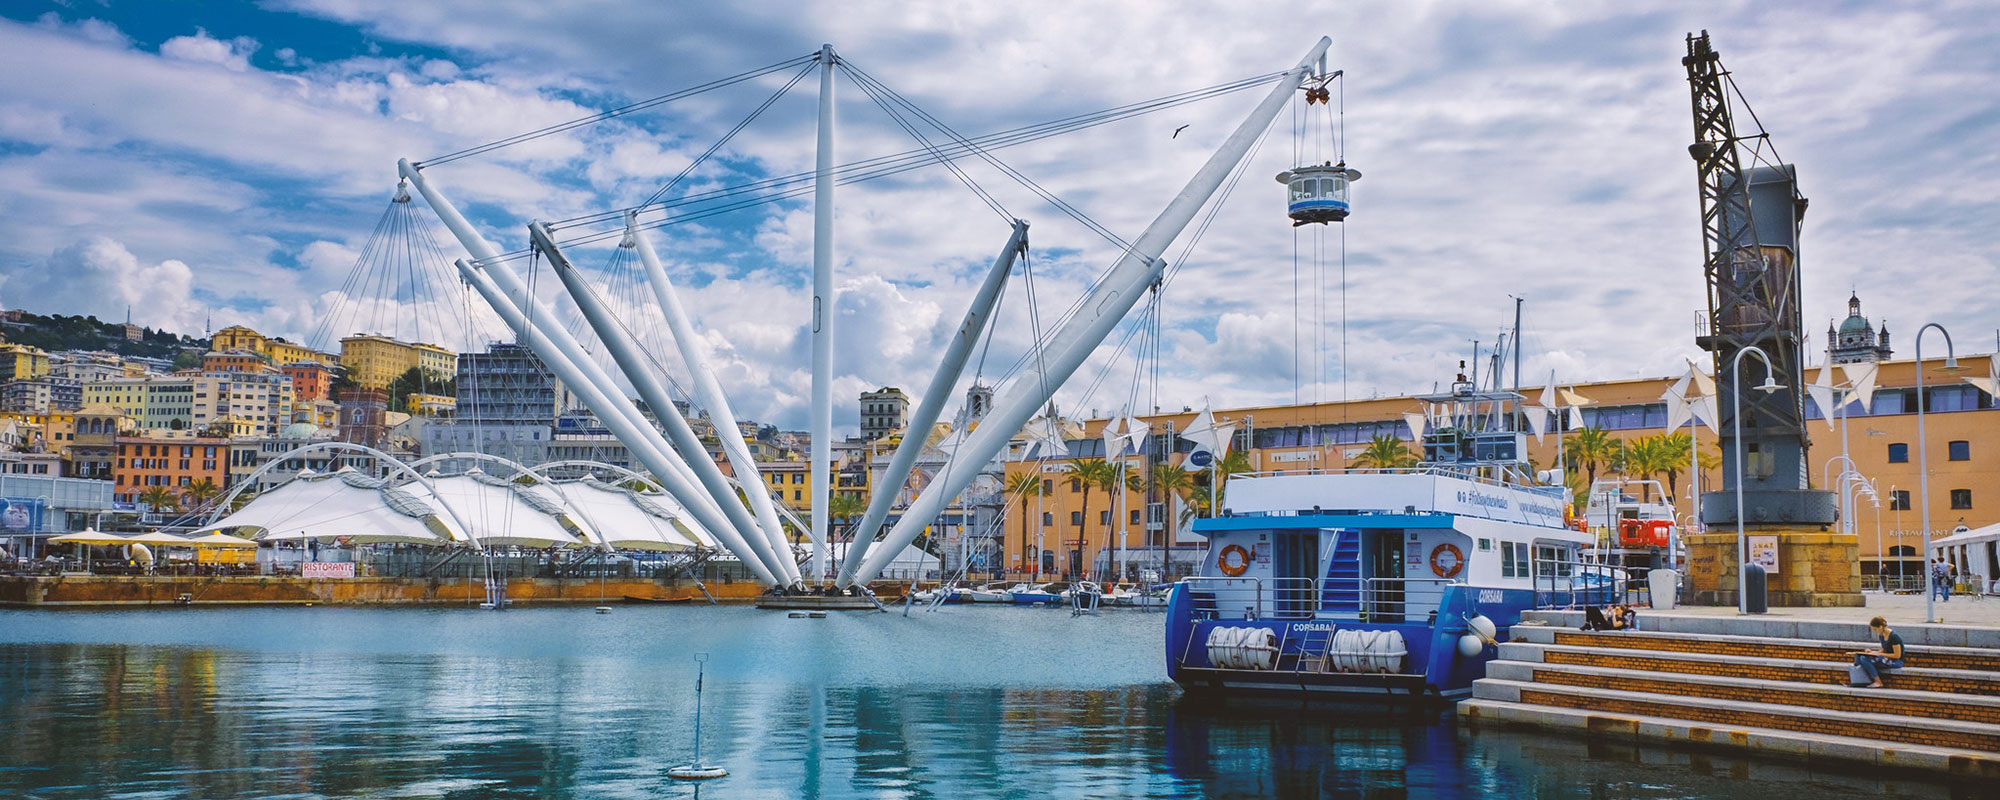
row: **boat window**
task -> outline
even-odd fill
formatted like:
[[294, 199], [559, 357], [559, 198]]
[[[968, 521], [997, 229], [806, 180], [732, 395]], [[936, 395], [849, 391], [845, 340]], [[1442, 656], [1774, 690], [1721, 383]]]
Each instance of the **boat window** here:
[[1307, 178], [1296, 178], [1291, 181], [1291, 200], [1295, 202], [1310, 199], [1312, 195], [1314, 180]]
[[1482, 538], [1477, 540], [1477, 549], [1480, 551], [1486, 551], [1490, 552], [1493, 548], [1493, 540], [1488, 538]]

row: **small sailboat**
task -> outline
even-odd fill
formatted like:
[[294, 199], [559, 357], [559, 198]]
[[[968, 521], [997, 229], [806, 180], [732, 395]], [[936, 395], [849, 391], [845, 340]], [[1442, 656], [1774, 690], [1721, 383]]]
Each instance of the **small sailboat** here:
[[705, 780], [725, 777], [728, 773], [724, 767], [703, 764], [701, 750], [701, 715], [703, 683], [707, 653], [697, 653], [695, 657], [698, 665], [696, 688], [695, 727], [695, 746], [694, 759], [692, 764], [670, 768], [667, 773], [670, 778], [681, 780]]
[[1057, 603], [1063, 599], [1056, 591], [1052, 591], [1054, 584], [1043, 584], [1035, 587], [1025, 583], [1019, 583], [1010, 588], [1007, 593], [1010, 602], [1016, 605], [1045, 605]]

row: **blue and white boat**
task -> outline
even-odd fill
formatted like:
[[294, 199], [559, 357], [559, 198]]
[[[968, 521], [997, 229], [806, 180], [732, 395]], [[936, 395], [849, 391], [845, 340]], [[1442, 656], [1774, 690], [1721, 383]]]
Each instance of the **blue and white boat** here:
[[1594, 538], [1565, 525], [1566, 494], [1555, 471], [1530, 475], [1517, 393], [1478, 390], [1461, 376], [1449, 394], [1419, 397], [1426, 413], [1420, 466], [1409, 469], [1287, 472], [1237, 476], [1225, 485], [1221, 516], [1194, 522], [1193, 530], [1210, 541], [1199, 574], [1180, 581], [1168, 596], [1166, 654], [1169, 675], [1188, 692], [1277, 692], [1465, 698], [1522, 611], [1546, 604], [1611, 602], [1623, 589], [1618, 579], [1591, 578], [1577, 556]]

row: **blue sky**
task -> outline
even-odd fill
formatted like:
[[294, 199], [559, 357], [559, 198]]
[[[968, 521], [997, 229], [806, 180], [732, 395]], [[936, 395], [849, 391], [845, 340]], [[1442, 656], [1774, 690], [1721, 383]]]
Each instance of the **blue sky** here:
[[[994, 131], [1283, 69], [1321, 33], [1334, 37], [1331, 64], [1346, 71], [1347, 158], [1361, 170], [1342, 291], [1337, 230], [1291, 229], [1271, 175], [1288, 166], [1296, 145], [1288, 112], [1190, 257], [1169, 248], [1181, 271], [1166, 290], [1159, 405], [1238, 405], [1425, 390], [1512, 319], [1510, 293], [1527, 297], [1527, 374], [1579, 381], [1665, 374], [1689, 354], [1702, 290], [1682, 36], [1706, 28], [1812, 202], [1803, 252], [1808, 328], [1842, 312], [1850, 288], [1896, 333], [1901, 355], [1921, 322], [1943, 322], [1967, 350], [1988, 351], [2000, 319], [2000, 154], [2000, 12], [1983, 3], [1368, 3], [1183, 5], [1034, 3], [405, 3], [338, 0], [8, 3], [0, 15], [0, 305], [95, 315], [190, 332], [236, 323], [294, 337], [363, 324], [449, 332], [454, 346], [477, 346], [500, 330], [452, 285], [384, 311], [346, 283], [394, 189], [396, 158], [421, 159], [806, 54], [823, 43], [964, 133]], [[840, 426], [854, 425], [854, 395], [885, 383], [920, 392], [1006, 225], [941, 168], [841, 188], [838, 209]], [[739, 412], [795, 428], [804, 422], [811, 206], [794, 200], [657, 231]], [[626, 206], [650, 194], [778, 87], [774, 76], [568, 135], [433, 168], [430, 173], [503, 248], [520, 247], [525, 223]], [[1136, 236], [1255, 100], [1251, 91], [1000, 152], [1003, 159], [1126, 239]], [[967, 164], [969, 175], [1034, 227], [1036, 295], [1046, 325], [1115, 257], [1116, 249], [986, 165]], [[692, 177], [691, 188], [712, 188], [811, 168], [814, 82], [808, 78]], [[849, 82], [838, 87], [843, 162], [915, 146]], [[1134, 394], [1131, 359], [1107, 345], [1060, 396], [1066, 409], [1110, 411]], [[1013, 281], [985, 377], [1002, 378], [1032, 335], [1025, 282]], [[623, 300], [657, 347], [666, 342], [636, 294]], [[613, 265], [607, 248], [578, 248], [572, 257], [588, 271]], [[437, 230], [445, 254], [464, 254]]]

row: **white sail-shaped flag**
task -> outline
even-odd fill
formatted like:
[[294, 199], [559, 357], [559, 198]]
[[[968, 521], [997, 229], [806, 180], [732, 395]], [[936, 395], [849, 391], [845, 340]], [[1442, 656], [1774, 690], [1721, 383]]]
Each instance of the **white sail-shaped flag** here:
[[1150, 430], [1150, 424], [1128, 414], [1124, 421], [1125, 429], [1122, 437], [1127, 441], [1133, 443], [1136, 450], [1144, 453], [1146, 446], [1146, 440]]
[[1661, 397], [1666, 406], [1667, 418], [1665, 430], [1674, 431], [1691, 418], [1693, 402], [1683, 395], [1689, 381], [1684, 377], [1679, 381], [1667, 389]]
[[1692, 412], [1696, 420], [1710, 428], [1712, 432], [1719, 434], [1718, 400], [1714, 394], [1699, 397], [1692, 406]]
[[1558, 406], [1559, 401], [1556, 391], [1555, 373], [1552, 371], [1548, 382], [1540, 394], [1539, 400], [1542, 407], [1552, 409]]
[[1238, 422], [1220, 422], [1214, 426], [1210, 434], [1210, 442], [1211, 452], [1218, 461], [1227, 455], [1233, 443], [1233, 436], [1238, 426]]
[[1839, 393], [1833, 383], [1833, 365], [1827, 364], [1821, 368], [1817, 377], [1813, 383], [1807, 384], [1806, 389], [1820, 410], [1824, 421], [1831, 430], [1834, 426], [1834, 418], [1836, 411], [1836, 397]]
[[1850, 397], [1861, 404], [1863, 414], [1867, 414], [1872, 406], [1872, 397], [1876, 389], [1879, 375], [1878, 365], [1873, 362], [1860, 362], [1842, 365], [1842, 371], [1848, 380]]
[[1414, 440], [1421, 441], [1428, 426], [1428, 418], [1426, 414], [1415, 412], [1406, 412], [1402, 415], [1412, 435]]
[[1536, 406], [1523, 406], [1522, 410], [1529, 426], [1535, 436], [1538, 443], [1542, 443], [1549, 423], [1549, 415], [1552, 409]]
[[1997, 401], [2000, 401], [2000, 353], [1996, 353], [1990, 358], [1989, 375], [1983, 378], [1974, 376], [1968, 376], [1963, 380], [1979, 388]]
[[1062, 458], [1067, 456], [1067, 445], [1062, 435], [1059, 422], [1053, 417], [1044, 416], [1030, 422], [1028, 426], [1030, 439], [1024, 455], [1045, 458]]
[[1205, 406], [1202, 412], [1193, 419], [1186, 430], [1180, 432], [1178, 436], [1210, 451], [1212, 455], [1219, 457], [1220, 453], [1215, 452], [1214, 436], [1217, 426], [1211, 411]]
[[1112, 417], [1104, 424], [1101, 435], [1104, 445], [1104, 459], [1114, 459], [1123, 455], [1125, 440], [1120, 430], [1123, 420], [1119, 417]]

